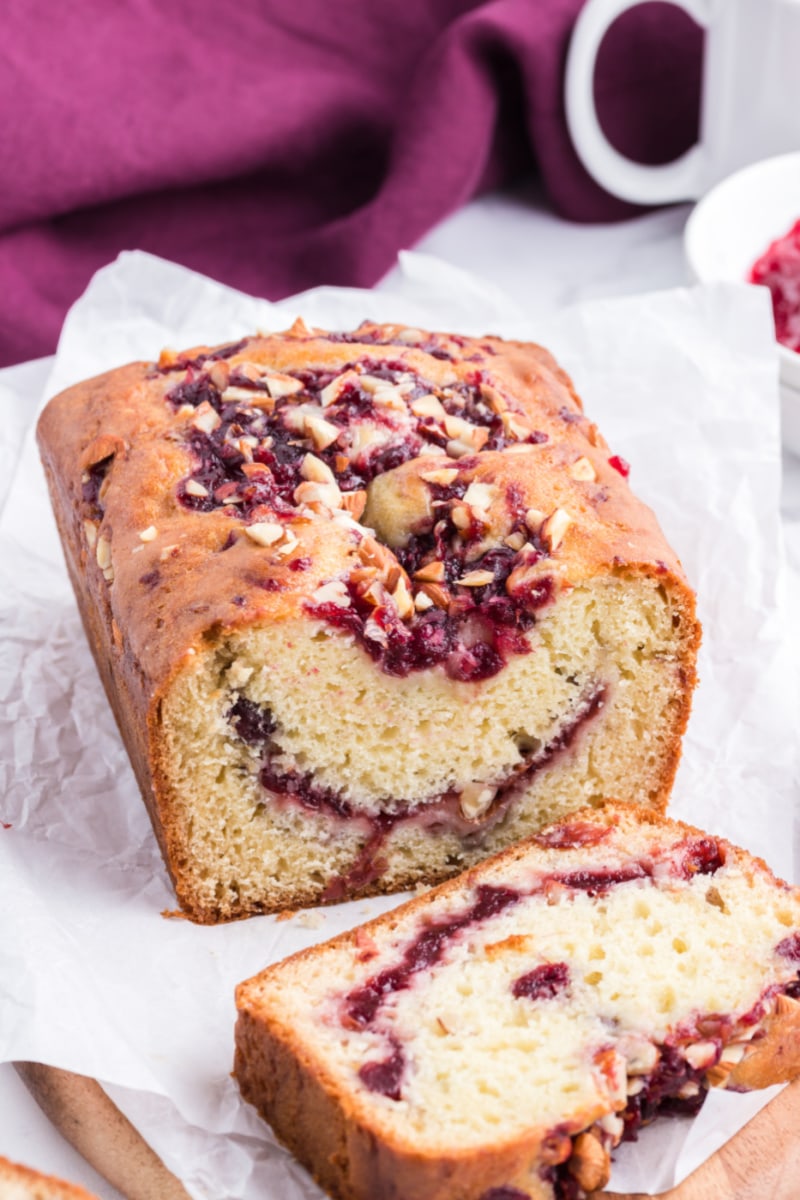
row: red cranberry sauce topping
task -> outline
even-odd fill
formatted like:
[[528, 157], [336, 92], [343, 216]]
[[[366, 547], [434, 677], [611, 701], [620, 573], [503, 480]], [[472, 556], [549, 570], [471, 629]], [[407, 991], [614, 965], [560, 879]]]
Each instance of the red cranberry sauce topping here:
[[568, 964], [562, 963], [544, 963], [514, 981], [512, 992], [514, 997], [535, 1000], [551, 999], [567, 988], [570, 980]]
[[220, 361], [230, 358], [244, 349], [251, 339], [247, 337], [236, 342], [225, 344], [212, 351], [207, 351], [195, 356], [184, 354], [173, 356], [172, 352], [165, 352], [159, 362], [157, 368], [158, 374], [167, 374], [176, 370], [185, 370], [190, 367], [200, 368], [205, 363]]
[[624, 458], [618, 455], [612, 455], [608, 461], [610, 466], [618, 472], [624, 478], [628, 478], [630, 471], [630, 465]]
[[[481, 390], [482, 373], [475, 370], [473, 382], [458, 382], [446, 388], [436, 388], [402, 362], [386, 363], [363, 358], [334, 372], [304, 369], [287, 374], [301, 386], [293, 394], [271, 398], [266, 377], [254, 381], [234, 365], [222, 390], [207, 372], [190, 365], [185, 380], [167, 392], [167, 399], [173, 408], [209, 406], [217, 416], [190, 431], [187, 440], [197, 464], [189, 477], [196, 486], [187, 493], [184, 479], [178, 497], [185, 506], [203, 512], [224, 508], [247, 519], [260, 507], [286, 517], [295, 510], [294, 491], [303, 480], [299, 467], [309, 451], [328, 464], [342, 493], [364, 488], [373, 478], [424, 452], [444, 453], [453, 440], [442, 418], [428, 415], [416, 416], [408, 405], [435, 392], [446, 415], [460, 418], [476, 429], [476, 448], [501, 449], [511, 441], [543, 442], [547, 435], [532, 429], [523, 439], [507, 435], [502, 419], [487, 403]], [[323, 446], [297, 417], [300, 408], [340, 431]], [[383, 433], [360, 451], [353, 441], [350, 428], [366, 422]], [[382, 403], [375, 390], [375, 381], [396, 389], [402, 408]], [[322, 392], [340, 376], [346, 377], [336, 398], [324, 405]], [[242, 391], [252, 392], [253, 403], [242, 398]], [[229, 389], [236, 389], [233, 398], [225, 399]]]
[[771, 294], [777, 340], [792, 350], [800, 353], [800, 219], [784, 236], [774, 241], [752, 267], [749, 276], [750, 282], [768, 287]]
[[[401, 361], [375, 362], [366, 356], [333, 372], [302, 369], [283, 376], [280, 388], [267, 376], [253, 380], [252, 370], [215, 364], [208, 372], [190, 364], [184, 379], [166, 394], [173, 408], [194, 410], [185, 439], [196, 466], [178, 486], [179, 502], [196, 512], [220, 511], [246, 521], [290, 519], [302, 505], [303, 462], [310, 453], [324, 464], [341, 495], [357, 492], [363, 510], [364, 490], [374, 478], [425, 452], [450, 455], [462, 465], [477, 462], [465, 451], [500, 450], [511, 442], [542, 443], [547, 435], [531, 428], [519, 413], [509, 423], [497, 409], [494, 390], [480, 370], [446, 387], [436, 387]], [[351, 633], [386, 673], [400, 675], [442, 663], [452, 678], [471, 682], [497, 674], [510, 655], [529, 652], [525, 633], [533, 624], [535, 611], [553, 600], [554, 584], [548, 573], [516, 574], [512, 593], [505, 585], [518, 566], [533, 567], [547, 552], [526, 527], [523, 505], [515, 515], [518, 551], [505, 545], [480, 553], [484, 527], [462, 501], [468, 486], [464, 478], [451, 486], [430, 485], [437, 520], [427, 530], [418, 530], [398, 556], [414, 601], [426, 584], [414, 580], [414, 572], [437, 560], [446, 572], [433, 601], [428, 594], [402, 614], [388, 591], [376, 600], [375, 589], [362, 570], [358, 581], [348, 580], [348, 605], [325, 603], [308, 606], [311, 614]], [[459, 580], [478, 571], [492, 579], [480, 587]]]
[[[393, 602], [375, 606], [366, 595], [364, 584], [347, 580], [349, 606], [329, 604], [307, 605], [310, 614], [353, 633], [366, 652], [389, 674], [401, 676], [413, 671], [441, 664], [450, 678], [465, 681], [483, 680], [497, 673], [512, 654], [529, 653], [529, 645], [523, 634], [535, 624], [535, 610], [552, 599], [553, 585], [550, 576], [539, 577], [536, 588], [516, 590], [511, 596], [506, 590], [506, 582], [519, 561], [517, 553], [506, 547], [493, 548], [466, 566], [464, 560], [468, 544], [454, 541], [453, 546], [437, 550], [444, 565], [445, 586], [469, 571], [480, 570], [491, 576], [491, 581], [480, 587], [460, 587], [446, 608], [433, 607], [416, 615], [409, 623], [402, 620]], [[405, 549], [398, 551], [398, 558], [411, 577], [421, 559], [429, 556], [429, 544], [444, 540], [450, 518], [441, 518], [432, 534], [412, 538]], [[539, 552], [534, 550], [528, 559], [532, 564]]]
[[82, 479], [82, 500], [86, 508], [86, 515], [88, 519], [101, 521], [104, 512], [104, 508], [99, 497], [100, 490], [113, 460], [113, 454], [90, 466], [84, 473]]

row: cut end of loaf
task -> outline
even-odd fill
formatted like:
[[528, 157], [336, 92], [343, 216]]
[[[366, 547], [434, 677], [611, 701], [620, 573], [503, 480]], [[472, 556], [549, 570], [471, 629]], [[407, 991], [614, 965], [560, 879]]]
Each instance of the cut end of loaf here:
[[181, 880], [192, 909], [228, 917], [439, 881], [577, 807], [615, 795], [663, 808], [671, 784], [687, 707], [681, 627], [693, 637], [692, 621], [666, 587], [646, 579], [598, 580], [572, 589], [546, 611], [528, 635], [528, 653], [515, 655], [500, 673], [476, 684], [452, 680], [441, 666], [396, 677], [387, 675], [348, 637], [320, 622], [292, 622], [233, 633], [197, 657], [174, 682], [163, 704], [164, 771], [174, 802], [173, 830], [189, 868]]

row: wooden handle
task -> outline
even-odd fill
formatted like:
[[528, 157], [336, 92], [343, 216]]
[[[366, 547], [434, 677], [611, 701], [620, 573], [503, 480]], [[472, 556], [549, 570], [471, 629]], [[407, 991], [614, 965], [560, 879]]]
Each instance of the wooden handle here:
[[16, 1070], [40, 1107], [53, 1124], [81, 1155], [111, 1184], [129, 1200], [190, 1200], [188, 1193], [95, 1080], [60, 1069], [29, 1062], [15, 1063]]
[[[129, 1200], [190, 1200], [188, 1193], [94, 1079], [34, 1063], [16, 1063], [16, 1069], [42, 1110], [78, 1152]], [[666, 1200], [797, 1200], [800, 1190], [800, 1078], [760, 1111], [738, 1134], [677, 1187], [661, 1196]], [[592, 1200], [650, 1200], [646, 1195], [594, 1192]]]

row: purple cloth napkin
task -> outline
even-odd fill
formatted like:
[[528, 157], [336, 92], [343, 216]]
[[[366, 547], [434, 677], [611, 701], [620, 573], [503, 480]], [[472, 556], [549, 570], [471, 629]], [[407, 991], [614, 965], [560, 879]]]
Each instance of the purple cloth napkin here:
[[[608, 196], [585, 174], [570, 144], [563, 113], [563, 71], [569, 35], [582, 0], [241, 0], [230, 6], [215, 0], [85, 0], [55, 6], [43, 0], [11, 0], [4, 17], [0, 77], [0, 365], [52, 352], [65, 311], [85, 287], [92, 273], [124, 249], [141, 248], [197, 269], [233, 286], [274, 299], [320, 283], [371, 286], [393, 265], [396, 254], [481, 190], [537, 169], [555, 210], [581, 222], [616, 219], [638, 210]], [[601, 118], [615, 144], [642, 161], [665, 161], [696, 139], [702, 40], [698, 29], [671, 5], [647, 3], [621, 19], [603, 44], [596, 83]]]

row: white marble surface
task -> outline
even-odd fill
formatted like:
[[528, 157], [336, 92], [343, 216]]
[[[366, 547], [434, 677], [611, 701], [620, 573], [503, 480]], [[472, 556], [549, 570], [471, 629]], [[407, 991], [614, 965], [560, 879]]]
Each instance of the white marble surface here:
[[[682, 248], [682, 230], [690, 209], [680, 206], [613, 226], [577, 226], [554, 217], [535, 188], [504, 195], [491, 195], [473, 203], [441, 224], [415, 248], [473, 271], [503, 289], [534, 317], [581, 300], [679, 286], [690, 282]], [[0, 1153], [85, 1186], [103, 1200], [121, 1200], [120, 1194], [97, 1175], [49, 1124], [28, 1094], [11, 1064], [0, 1065]], [[790, 568], [791, 613], [800, 607], [800, 458], [784, 455], [783, 514]], [[26, 388], [33, 408], [46, 378], [47, 364], [44, 360], [25, 371]], [[793, 630], [791, 652], [797, 656], [797, 639]]]

